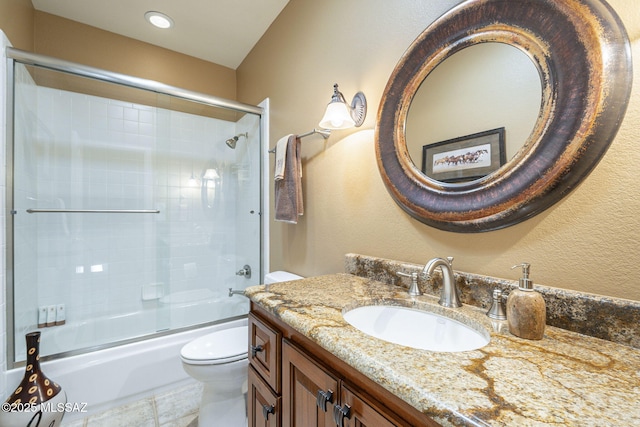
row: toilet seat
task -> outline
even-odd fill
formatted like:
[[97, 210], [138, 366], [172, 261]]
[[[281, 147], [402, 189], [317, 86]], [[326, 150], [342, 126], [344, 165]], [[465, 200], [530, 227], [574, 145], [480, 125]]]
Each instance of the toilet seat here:
[[181, 359], [186, 363], [194, 365], [219, 365], [234, 362], [248, 358], [248, 326], [241, 326], [217, 331], [203, 336], [188, 343], [181, 349]]

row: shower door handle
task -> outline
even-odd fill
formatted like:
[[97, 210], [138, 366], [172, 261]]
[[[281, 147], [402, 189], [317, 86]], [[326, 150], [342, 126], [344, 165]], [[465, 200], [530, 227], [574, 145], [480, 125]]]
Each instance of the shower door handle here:
[[124, 213], [157, 214], [161, 212], [158, 210], [128, 210], [116, 209], [112, 210], [106, 209], [35, 209], [31, 208], [26, 210], [26, 212], [31, 214], [36, 213]]

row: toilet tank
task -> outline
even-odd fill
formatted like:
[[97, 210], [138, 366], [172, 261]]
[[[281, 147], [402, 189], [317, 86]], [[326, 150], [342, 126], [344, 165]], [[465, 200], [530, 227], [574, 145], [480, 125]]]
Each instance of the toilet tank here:
[[290, 272], [284, 271], [276, 271], [272, 272], [268, 272], [265, 276], [264, 284], [269, 284], [288, 281], [302, 279], [303, 277]]

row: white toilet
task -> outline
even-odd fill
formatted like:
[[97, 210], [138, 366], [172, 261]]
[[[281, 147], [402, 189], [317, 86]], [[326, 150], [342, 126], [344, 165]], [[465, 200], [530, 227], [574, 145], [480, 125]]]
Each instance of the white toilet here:
[[[247, 425], [246, 410], [246, 400], [248, 353], [248, 329], [246, 320], [227, 329], [222, 329], [198, 338], [186, 344], [181, 350], [181, 357], [183, 368], [191, 377], [202, 382], [204, 386], [201, 404], [200, 405], [198, 426], [203, 427], [243, 427]], [[288, 272], [276, 271], [265, 275], [265, 284], [298, 279], [303, 277]]]
[[269, 284], [288, 281], [300, 279], [304, 277], [289, 272], [283, 271], [277, 271], [271, 272], [266, 274], [265, 277], [264, 284]]

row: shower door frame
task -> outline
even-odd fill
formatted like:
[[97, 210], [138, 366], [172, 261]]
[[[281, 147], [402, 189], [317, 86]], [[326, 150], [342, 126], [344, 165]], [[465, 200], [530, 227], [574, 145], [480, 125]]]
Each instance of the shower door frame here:
[[[5, 240], [6, 246], [5, 291], [6, 301], [5, 305], [7, 366], [8, 370], [25, 364], [15, 360], [14, 288], [13, 219], [15, 214], [13, 189], [14, 181], [13, 159], [14, 139], [14, 101], [15, 73], [14, 68], [16, 63], [42, 68], [152, 92], [194, 102], [208, 106], [257, 115], [260, 122], [260, 234], [260, 264], [259, 273], [262, 278], [269, 267], [269, 208], [268, 173], [266, 165], [268, 165], [269, 99], [265, 99], [257, 106], [185, 89], [146, 79], [109, 71], [48, 56], [25, 51], [11, 47], [6, 47], [6, 82], [1, 82], [6, 85], [6, 178], [5, 198], [6, 208]], [[80, 351], [74, 350], [58, 354], [55, 358], [68, 356], [82, 352], [91, 351], [197, 328], [203, 325], [199, 324], [182, 328], [146, 335], [142, 337], [120, 341], [116, 344], [105, 344]], [[40, 360], [50, 359], [46, 356]]]

